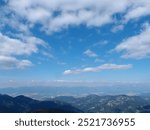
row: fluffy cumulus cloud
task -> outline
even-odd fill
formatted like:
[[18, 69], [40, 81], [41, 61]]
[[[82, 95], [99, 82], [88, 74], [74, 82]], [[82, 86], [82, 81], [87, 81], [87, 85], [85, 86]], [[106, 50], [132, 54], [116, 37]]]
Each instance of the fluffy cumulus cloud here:
[[0, 64], [0, 68], [3, 69], [22, 68], [33, 66], [32, 65], [31, 61], [25, 59], [21, 60], [16, 59], [17, 56], [21, 56], [28, 55], [28, 56], [34, 53], [37, 53], [38, 51], [38, 45], [40, 45], [44, 46], [46, 43], [40, 39], [36, 38], [37, 37], [27, 36], [17, 36], [20, 38], [13, 38], [6, 35], [3, 35], [1, 32], [0, 35]]
[[124, 65], [110, 64], [105, 64], [95, 67], [89, 67], [81, 69], [71, 70], [65, 70], [64, 73], [65, 75], [74, 74], [78, 74], [88, 72], [97, 72], [105, 70], [121, 70], [128, 69], [132, 68], [132, 65], [130, 64]]
[[130, 2], [130, 8], [128, 8], [128, 13], [126, 13], [125, 18], [126, 22], [127, 21], [134, 19], [137, 19], [144, 16], [150, 15], [150, 10], [149, 12], [150, 5], [150, 1], [148, 0], [135, 0], [137, 1], [133, 0], [128, 1]]
[[142, 32], [140, 34], [130, 37], [126, 39], [115, 48], [115, 51], [119, 52], [123, 52], [122, 58], [127, 58], [138, 59], [149, 58], [150, 56], [150, 26], [148, 23], [144, 28]]
[[27, 25], [21, 24], [19, 27], [23, 30], [27, 30], [26, 26], [27, 27], [32, 27], [37, 24], [41, 24], [41, 30], [42, 30], [48, 33], [56, 32], [61, 30], [70, 26], [75, 26], [83, 24], [89, 27], [89, 26], [100, 27], [106, 24], [116, 22], [116, 18], [114, 16], [119, 13], [122, 14], [122, 18], [119, 20], [123, 21], [127, 21], [126, 22], [132, 19], [141, 18], [139, 17], [150, 15], [149, 9], [150, 7], [150, 1], [146, 0], [125, 0], [119, 1], [121, 0], [115, 0], [113, 3], [112, 0], [58, 0], [49, 0], [51, 1], [45, 0], [12, 0], [8, 0], [7, 5], [7, 10], [10, 10], [10, 12], [13, 12], [13, 18], [15, 15], [16, 19], [22, 19], [26, 21]]
[[37, 45], [44, 44], [44, 40], [43, 42], [42, 40], [35, 37], [30, 37], [32, 36], [26, 37], [27, 36], [22, 36], [21, 39], [13, 38], [10, 37], [6, 35], [3, 35], [1, 32], [0, 35], [0, 43], [1, 41], [0, 48], [1, 48], [0, 51], [0, 55], [29, 55], [33, 53], [35, 53], [39, 50], [38, 49]]

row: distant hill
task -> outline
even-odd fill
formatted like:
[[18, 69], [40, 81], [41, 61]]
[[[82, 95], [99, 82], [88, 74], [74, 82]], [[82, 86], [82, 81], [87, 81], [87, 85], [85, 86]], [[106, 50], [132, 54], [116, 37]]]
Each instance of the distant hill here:
[[34, 100], [30, 98], [23, 96], [18, 96], [13, 98], [13, 97], [6, 95], [0, 95], [0, 112], [3, 113], [31, 113], [37, 112], [42, 113], [46, 112], [47, 113], [70, 113], [81, 112], [80, 110], [75, 108], [70, 105], [69, 104], [58, 101], [42, 101]]
[[58, 97], [54, 98], [54, 100], [66, 102], [77, 108], [79, 108], [83, 111], [86, 112], [106, 113], [136, 113], [134, 112], [141, 113], [146, 113], [144, 112], [150, 113], [150, 98], [148, 97], [131, 96], [124, 95], [110, 96], [103, 96], [93, 95], [89, 95], [89, 96], [78, 98], [63, 96]]

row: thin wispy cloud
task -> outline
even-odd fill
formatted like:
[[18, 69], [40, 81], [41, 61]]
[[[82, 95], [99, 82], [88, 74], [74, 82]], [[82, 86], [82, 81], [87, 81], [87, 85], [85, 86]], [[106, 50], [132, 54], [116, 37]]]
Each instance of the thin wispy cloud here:
[[74, 74], [78, 74], [88, 72], [97, 72], [105, 70], [123, 70], [132, 68], [132, 65], [130, 64], [124, 65], [110, 64], [104, 64], [99, 66], [93, 67], [89, 67], [81, 69], [69, 70], [65, 70], [64, 73], [65, 75]]
[[117, 31], [122, 31], [124, 29], [124, 25], [117, 25], [113, 27], [111, 31], [114, 33], [119, 32]]
[[83, 53], [83, 54], [91, 58], [95, 58], [99, 56], [94, 52], [89, 49], [87, 50]]

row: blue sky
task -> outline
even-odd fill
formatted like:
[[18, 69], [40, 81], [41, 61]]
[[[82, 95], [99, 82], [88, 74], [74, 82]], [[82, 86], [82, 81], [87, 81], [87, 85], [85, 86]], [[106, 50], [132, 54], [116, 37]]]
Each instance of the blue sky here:
[[41, 0], [0, 0], [0, 78], [0, 87], [13, 83], [16, 84], [21, 82], [25, 86], [25, 81], [29, 83], [37, 82], [37, 84], [41, 82], [43, 83], [49, 81], [49, 85], [54, 81], [62, 84], [62, 82], [68, 82], [72, 84], [75, 82], [99, 82], [103, 81], [120, 82], [145, 82], [150, 81], [150, 14], [149, 10], [150, 6], [150, 1], [144, 0], [116, 0], [112, 4], [112, 0]]

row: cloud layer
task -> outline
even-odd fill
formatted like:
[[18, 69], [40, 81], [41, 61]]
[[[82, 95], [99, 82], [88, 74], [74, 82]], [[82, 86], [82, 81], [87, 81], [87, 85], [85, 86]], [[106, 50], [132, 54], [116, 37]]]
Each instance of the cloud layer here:
[[[127, 22], [130, 20], [136, 19], [145, 16], [150, 15], [149, 9], [150, 7], [150, 1], [146, 0], [125, 0], [119, 1], [121, 0], [115, 0], [115, 2], [112, 2], [112, 0], [58, 0], [50, 0], [52, 1], [44, 0], [18, 0], [8, 0], [8, 9], [12, 12], [17, 16], [17, 18], [26, 20], [27, 25], [29, 28], [32, 27], [37, 24], [40, 24], [42, 30], [48, 33], [56, 32], [61, 30], [70, 26], [77, 26], [83, 24], [89, 27], [93, 26], [94, 27], [100, 27], [106, 24], [110, 23], [114, 23], [118, 21], [119, 20], [119, 24], [121, 22]], [[116, 20], [116, 14], [122, 14], [120, 19]], [[25, 29], [27, 27], [22, 24], [22, 26], [21, 27]]]
[[105, 64], [95, 67], [89, 67], [81, 69], [71, 70], [65, 70], [64, 73], [65, 75], [74, 74], [78, 74], [88, 72], [97, 72], [105, 70], [123, 70], [132, 68], [132, 65], [130, 64], [124, 65], [110, 64]]

